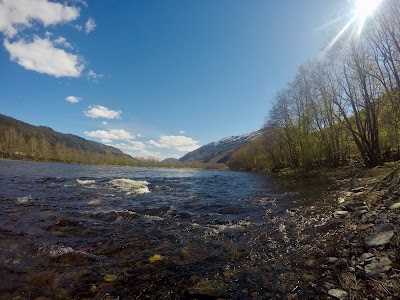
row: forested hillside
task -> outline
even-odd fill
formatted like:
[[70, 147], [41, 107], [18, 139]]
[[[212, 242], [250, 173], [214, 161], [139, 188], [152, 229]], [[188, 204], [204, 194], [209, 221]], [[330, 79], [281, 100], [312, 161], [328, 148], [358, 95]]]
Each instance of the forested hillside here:
[[89, 140], [70, 134], [65, 134], [55, 131], [49, 127], [39, 126], [34, 126], [7, 116], [0, 114], [0, 158], [21, 159], [28, 160], [70, 163], [104, 165], [112, 165], [144, 167], [183, 168], [183, 167], [198, 168], [222, 168], [226, 165], [212, 163], [208, 164], [197, 162], [184, 163], [174, 159], [168, 159], [161, 161], [155, 158], [134, 158], [124, 153], [119, 149]]
[[400, 2], [396, 0], [383, 1], [373, 17], [369, 18], [362, 31], [350, 27], [338, 38], [333, 37], [327, 41], [327, 46], [323, 57], [306, 63], [300, 67], [294, 79], [276, 95], [273, 107], [269, 113], [264, 136], [240, 149], [233, 155], [229, 163], [232, 168], [241, 169], [278, 169], [286, 167], [310, 169], [325, 166], [335, 167], [346, 164], [354, 160], [358, 160], [368, 167], [375, 167], [389, 160], [397, 159], [400, 146]]
[[47, 127], [39, 126], [34, 126], [4, 115], [0, 115], [0, 156], [6, 158], [26, 159], [44, 161], [57, 161], [69, 163], [108, 164], [129, 164], [133, 161], [129, 155], [125, 154], [119, 149], [84, 139], [75, 135], [59, 133]]

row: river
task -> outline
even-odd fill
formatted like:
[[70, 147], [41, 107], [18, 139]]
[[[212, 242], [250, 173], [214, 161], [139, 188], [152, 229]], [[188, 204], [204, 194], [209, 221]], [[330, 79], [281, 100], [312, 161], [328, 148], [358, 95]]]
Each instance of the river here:
[[314, 250], [313, 239], [319, 234], [315, 224], [323, 224], [325, 220], [324, 209], [331, 204], [323, 201], [328, 184], [321, 180], [289, 180], [270, 174], [213, 170], [163, 169], [91, 166], [0, 160], [0, 299], [252, 299], [285, 298], [288, 292], [300, 294], [306, 289], [297, 283], [305, 267], [297, 261], [301, 253]]

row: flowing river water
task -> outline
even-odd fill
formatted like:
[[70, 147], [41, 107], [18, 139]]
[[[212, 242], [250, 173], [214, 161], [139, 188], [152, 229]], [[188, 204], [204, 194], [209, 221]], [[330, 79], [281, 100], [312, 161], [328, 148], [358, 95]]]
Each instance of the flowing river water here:
[[329, 185], [321, 179], [288, 180], [272, 174], [184, 169], [160, 169], [88, 166], [0, 160], [0, 299], [263, 299], [284, 299], [288, 293], [301, 294], [306, 292], [299, 282], [308, 266], [300, 262], [299, 257], [305, 253], [316, 250], [313, 241], [318, 235], [325, 234], [317, 228], [328, 219], [325, 213], [330, 204], [325, 200], [324, 193]]

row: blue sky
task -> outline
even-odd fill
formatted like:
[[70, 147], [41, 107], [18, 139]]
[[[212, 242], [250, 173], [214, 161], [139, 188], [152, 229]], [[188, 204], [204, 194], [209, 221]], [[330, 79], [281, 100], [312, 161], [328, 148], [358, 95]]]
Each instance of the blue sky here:
[[82, 137], [113, 145], [134, 156], [165, 158], [182, 156], [187, 152], [207, 143], [229, 136], [243, 134], [259, 129], [263, 123], [276, 93], [290, 82], [301, 63], [320, 55], [327, 32], [336, 30], [335, 25], [317, 29], [349, 11], [350, 6], [347, 0], [283, 0], [279, 1], [255, 0], [148, 0], [144, 1], [128, 0], [74, 0], [64, 1], [34, 0], [1, 0], [0, 5], [0, 79], [1, 83], [0, 112], [31, 124], [48, 126], [60, 132], [76, 134]]

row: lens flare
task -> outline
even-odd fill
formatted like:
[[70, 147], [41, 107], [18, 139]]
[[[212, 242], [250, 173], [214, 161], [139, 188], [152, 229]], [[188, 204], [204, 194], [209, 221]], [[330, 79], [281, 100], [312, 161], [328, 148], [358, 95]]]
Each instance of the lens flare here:
[[353, 11], [351, 19], [347, 23], [327, 46], [324, 51], [325, 52], [329, 51], [351, 26], [358, 26], [358, 35], [361, 35], [363, 29], [366, 21], [368, 17], [372, 16], [379, 6], [384, 0], [349, 0], [349, 1], [353, 7]]
[[354, 5], [355, 7], [355, 12], [358, 19], [359, 27], [358, 33], [361, 34], [363, 28], [366, 20], [368, 16], [372, 15], [374, 12], [378, 7], [383, 0], [356, 0]]

